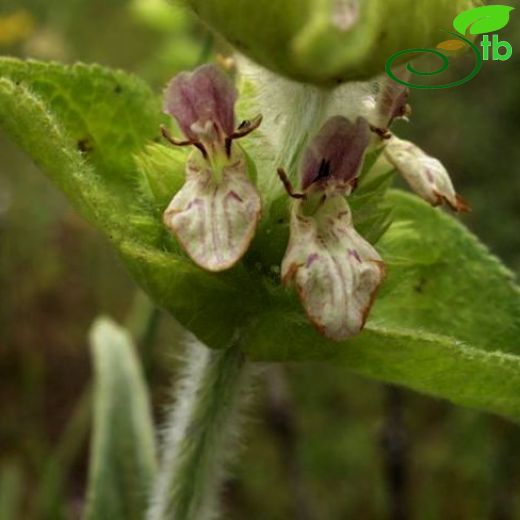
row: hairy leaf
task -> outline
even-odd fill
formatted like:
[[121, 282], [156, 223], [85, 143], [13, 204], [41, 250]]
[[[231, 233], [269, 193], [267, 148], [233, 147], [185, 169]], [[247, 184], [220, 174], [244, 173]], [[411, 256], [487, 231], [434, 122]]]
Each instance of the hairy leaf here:
[[147, 506], [147, 493], [151, 487], [156, 467], [153, 425], [147, 390], [133, 344], [128, 334], [110, 320], [103, 318], [96, 321], [91, 332], [91, 340], [94, 363], [94, 425], [85, 519], [136, 520], [142, 519]]
[[[0, 58], [0, 123], [7, 133], [25, 149], [37, 164], [66, 194], [84, 215], [116, 239], [128, 235], [140, 227], [153, 228], [143, 206], [147, 203], [135, 196], [138, 173], [133, 156], [150, 140], [157, 136], [160, 119], [160, 106], [147, 86], [136, 78], [117, 71], [110, 71], [97, 66], [76, 65], [70, 66]], [[148, 235], [150, 242], [157, 238], [158, 227]]]
[[361, 335], [340, 345], [326, 340], [316, 333], [290, 300], [280, 300], [249, 329], [243, 345], [257, 359], [293, 359], [297, 357], [322, 359], [325, 354], [348, 369], [380, 380], [394, 382], [460, 404], [493, 411], [520, 420], [520, 291], [509, 271], [479, 243], [472, 234], [448, 215], [422, 202], [414, 196], [395, 191], [387, 198], [394, 208], [394, 223], [377, 246], [388, 267], [388, 277], [381, 290], [366, 328]]

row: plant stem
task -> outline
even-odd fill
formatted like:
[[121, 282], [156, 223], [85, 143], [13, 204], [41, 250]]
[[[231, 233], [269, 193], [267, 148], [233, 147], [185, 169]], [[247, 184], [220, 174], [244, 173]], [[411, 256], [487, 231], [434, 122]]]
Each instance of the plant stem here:
[[392, 385], [384, 385], [385, 397], [385, 420], [381, 435], [381, 441], [384, 459], [384, 465], [390, 510], [388, 518], [392, 520], [406, 520], [410, 517], [408, 499], [408, 483], [409, 477], [408, 456], [408, 437], [403, 416], [403, 391], [397, 387]]
[[148, 520], [204, 520], [217, 517], [219, 488], [224, 475], [224, 467], [232, 442], [236, 440], [240, 406], [244, 398], [244, 389], [249, 371], [240, 350], [235, 346], [223, 351], [212, 351], [199, 344], [190, 344], [185, 372], [178, 389], [176, 405], [169, 414], [166, 425], [161, 466], [152, 499], [152, 503], [148, 516]]

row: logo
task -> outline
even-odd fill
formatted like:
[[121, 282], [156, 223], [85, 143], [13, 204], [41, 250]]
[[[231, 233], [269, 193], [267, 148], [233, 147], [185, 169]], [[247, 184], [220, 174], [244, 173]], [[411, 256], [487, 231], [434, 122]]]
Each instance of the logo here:
[[[501, 5], [479, 7], [463, 12], [456, 17], [453, 23], [453, 27], [457, 32], [446, 31], [452, 38], [441, 42], [433, 49], [417, 48], [400, 51], [392, 55], [386, 63], [386, 72], [391, 79], [410, 88], [421, 89], [446, 89], [463, 85], [477, 76], [482, 68], [484, 61], [507, 61], [512, 57], [513, 51], [511, 44], [506, 41], [501, 41], [497, 34], [489, 35], [508, 25], [513, 7]], [[450, 58], [462, 50], [470, 48], [475, 58], [475, 64], [472, 70], [466, 77], [449, 83], [432, 85], [422, 84], [416, 84], [397, 77], [393, 70], [395, 65], [402, 65], [411, 54], [433, 55], [441, 61], [437, 69], [430, 71], [420, 71], [412, 63], [408, 63], [405, 68], [412, 75], [424, 77], [440, 75], [450, 67]], [[480, 45], [481, 49], [472, 40], [473, 36], [483, 35]]]

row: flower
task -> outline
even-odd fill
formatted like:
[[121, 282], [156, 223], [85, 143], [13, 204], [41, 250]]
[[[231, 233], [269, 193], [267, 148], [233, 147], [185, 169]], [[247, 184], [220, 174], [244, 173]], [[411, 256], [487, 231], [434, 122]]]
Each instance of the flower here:
[[282, 283], [295, 285], [306, 313], [320, 333], [334, 340], [342, 340], [357, 334], [362, 330], [373, 302], [375, 294], [385, 275], [382, 259], [374, 248], [355, 231], [351, 212], [345, 197], [354, 189], [370, 139], [370, 128], [365, 118], [358, 118], [354, 124], [342, 116], [335, 116], [328, 120], [308, 146], [304, 154], [300, 170], [302, 193], [294, 193], [291, 185], [283, 170], [278, 170], [289, 194], [295, 199], [291, 215], [289, 244], [282, 263]]
[[210, 271], [221, 271], [232, 267], [245, 253], [254, 235], [261, 211], [260, 197], [248, 174], [245, 156], [238, 146], [233, 146], [233, 140], [246, 136], [261, 124], [261, 115], [236, 127], [234, 107], [238, 93], [233, 84], [221, 70], [212, 65], [203, 65], [191, 73], [183, 72], [174, 77], [167, 86], [164, 96], [164, 111], [175, 118], [186, 139], [178, 140], [171, 136], [166, 128], [162, 128], [163, 136], [174, 146], [193, 146], [197, 148], [189, 155], [186, 166], [186, 183], [175, 196], [164, 213], [164, 223], [175, 235], [192, 260], [200, 266]]
[[392, 136], [387, 140], [384, 152], [386, 157], [395, 167], [415, 192], [425, 200], [434, 206], [446, 203], [455, 211], [462, 212], [470, 210], [468, 204], [456, 193], [449, 175], [447, 171], [440, 161], [428, 155], [413, 143]]
[[426, 201], [435, 206], [446, 203], [455, 211], [460, 212], [469, 211], [469, 206], [456, 192], [450, 177], [446, 169], [440, 161], [428, 155], [414, 143], [400, 139], [388, 130], [396, 118], [408, 118], [410, 109], [407, 103], [409, 94], [408, 88], [387, 79], [380, 93], [376, 106], [377, 118], [381, 126], [373, 126], [372, 130], [384, 141], [384, 155], [402, 176], [413, 190]]

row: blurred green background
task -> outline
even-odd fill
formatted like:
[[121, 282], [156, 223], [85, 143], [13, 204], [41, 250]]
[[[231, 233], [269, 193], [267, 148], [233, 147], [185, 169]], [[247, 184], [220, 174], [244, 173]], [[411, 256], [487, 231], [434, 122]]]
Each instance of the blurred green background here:
[[[365, 380], [325, 363], [266, 367], [259, 381], [241, 458], [224, 491], [225, 519], [290, 519], [315, 520], [400, 518], [435, 519], [520, 519], [520, 429], [500, 419]], [[89, 427], [88, 384], [91, 369], [86, 337], [93, 318], [104, 312], [126, 323], [146, 305], [106, 242], [79, 218], [64, 199], [17, 148], [0, 134], [0, 520], [79, 518], [85, 487]], [[471, 203], [474, 211], [463, 219], [514, 272], [520, 272], [520, 60], [516, 52], [508, 63], [487, 63], [475, 81], [450, 91], [416, 91], [412, 93], [413, 116], [410, 124], [399, 123], [398, 133], [412, 139], [446, 164], [460, 193]], [[0, 0], [0, 54], [49, 60], [94, 62], [135, 72], [150, 82], [158, 92], [173, 73], [204, 61], [219, 45], [188, 12], [159, 0]], [[175, 347], [179, 329], [171, 318], [156, 310], [145, 323], [141, 353], [153, 395], [154, 410], [159, 423], [181, 349]], [[513, 23], [502, 35], [520, 50], [520, 33]]]

